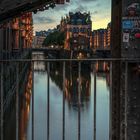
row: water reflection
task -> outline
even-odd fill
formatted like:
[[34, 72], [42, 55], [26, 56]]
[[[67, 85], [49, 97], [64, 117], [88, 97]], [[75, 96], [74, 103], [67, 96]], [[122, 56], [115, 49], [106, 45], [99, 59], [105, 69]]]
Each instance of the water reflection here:
[[[34, 84], [34, 136], [35, 140], [43, 140], [48, 138], [47, 132], [49, 127], [49, 140], [62, 139], [63, 133], [63, 115], [65, 115], [65, 140], [77, 140], [79, 132], [81, 140], [92, 140], [96, 133], [96, 140], [109, 140], [109, 87], [110, 89], [109, 64], [106, 62], [99, 62], [81, 63], [81, 68], [80, 79], [79, 74], [78, 63], [74, 62], [65, 62], [65, 78], [64, 80], [65, 88], [64, 105], [63, 103], [63, 70], [64, 62], [50, 62], [50, 89], [49, 108], [49, 112], [47, 112], [48, 102], [47, 88], [48, 82], [48, 73], [47, 69], [48, 64], [44, 62], [39, 63], [35, 61], [33, 72], [31, 69], [31, 65], [26, 66], [26, 69], [21, 77], [20, 83], [19, 106], [19, 140], [32, 140], [32, 98], [32, 87]], [[14, 97], [11, 109], [9, 109], [5, 115], [5, 121], [4, 136], [4, 140], [16, 139], [16, 97]], [[94, 83], [95, 73], [96, 73], [97, 82], [96, 107], [95, 104], [95, 100]], [[79, 97], [78, 90], [79, 80], [80, 82], [80, 121], [79, 118]], [[42, 59], [44, 57], [42, 53], [36, 56]], [[65, 107], [65, 114], [63, 114], [63, 104]], [[48, 114], [50, 118], [49, 121], [49, 126], [47, 122], [48, 118]], [[33, 77], [32, 77], [34, 73], [34, 81], [32, 81]], [[96, 125], [94, 120], [96, 117]], [[94, 127], [96, 127], [96, 131], [94, 131]], [[78, 128], [80, 123], [80, 129]], [[95, 111], [95, 106], [96, 108], [96, 114]]]
[[[2, 120], [0, 123], [1, 134], [4, 134], [4, 140], [10, 140], [8, 139], [16, 140], [16, 134], [18, 134], [20, 140], [32, 140], [32, 116], [33, 118], [32, 110], [33, 88], [34, 90], [34, 136], [35, 140], [43, 140], [48, 138], [51, 140], [62, 139], [63, 134], [65, 134], [65, 139], [68, 140], [76, 140], [79, 138], [82, 140], [92, 140], [93, 138], [97, 140], [110, 140], [108, 139], [117, 140], [128, 137], [138, 139], [139, 137], [139, 95], [140, 88], [139, 84], [140, 78], [140, 63], [136, 63], [121, 61], [114, 61], [111, 63], [100, 61], [94, 61], [90, 63], [81, 63], [80, 79], [79, 74], [78, 63], [69, 61], [70, 62], [65, 62], [65, 70], [64, 67], [64, 62], [50, 62], [50, 73], [48, 73], [48, 62], [34, 62], [34, 69], [31, 69], [31, 64], [26, 62], [15, 63], [17, 62], [0, 63], [0, 102], [1, 108], [0, 112], [1, 120], [4, 118], [4, 131], [2, 131]], [[37, 54], [40, 59], [44, 58], [44, 54]], [[17, 133], [16, 127], [19, 126], [19, 133]], [[48, 83], [49, 85], [49, 99], [48, 96]], [[2, 107], [2, 99], [5, 105]], [[109, 136], [109, 128], [110, 130], [110, 139]], [[63, 107], [65, 107], [65, 111], [64, 113]], [[16, 113], [18, 109], [20, 113]], [[19, 125], [17, 125], [18, 119], [19, 121]], [[65, 88], [62, 87], [64, 83]], [[17, 103], [17, 96], [19, 101]], [[2, 112], [2, 108], [3, 108], [4, 114]], [[48, 109], [48, 103], [49, 105], [49, 112]], [[1, 139], [2, 140], [2, 135], [0, 135]], [[65, 78], [63, 77], [65, 72]], [[94, 91], [96, 86], [96, 92]], [[80, 90], [80, 96], [78, 95]], [[65, 128], [65, 133], [64, 133], [64, 126]], [[49, 117], [49, 124], [48, 120]]]
[[[3, 135], [3, 139], [1, 136], [1, 139], [7, 140], [11, 139], [14, 140], [18, 138], [21, 139], [21, 140], [26, 138], [25, 136], [27, 131], [26, 130], [27, 128], [28, 118], [30, 114], [30, 100], [32, 89], [32, 72], [30, 67], [30, 63], [26, 62], [27, 63], [23, 62], [18, 63], [14, 62], [8, 63], [1, 64], [1, 72], [0, 76], [3, 77], [3, 81], [1, 80], [0, 86], [3, 92], [3, 99], [1, 95], [0, 97], [0, 101], [4, 103], [3, 109], [3, 113], [1, 112], [0, 111], [1, 119], [3, 118], [4, 121], [3, 128], [1, 126], [1, 131]], [[2, 108], [2, 103], [1, 106]]]
[[[81, 104], [80, 103], [81, 108], [80, 115], [81, 113], [80, 125], [81, 131], [80, 129], [81, 140], [89, 139], [89, 140], [93, 139], [94, 133], [94, 128], [93, 130], [94, 123], [93, 118], [94, 120], [94, 73], [97, 72], [97, 87], [96, 110], [96, 140], [109, 140], [109, 64], [105, 62], [102, 64], [98, 62], [96, 63], [82, 63], [81, 66], [80, 88], [81, 94], [80, 98]], [[63, 129], [63, 63], [59, 62], [51, 62], [50, 65], [50, 110], [49, 114], [50, 118], [49, 129], [50, 127], [49, 136], [50, 140], [62, 139]], [[78, 63], [66, 62], [65, 73], [65, 114], [65, 140], [77, 140], [78, 138], [78, 85], [79, 81], [78, 72]], [[47, 112], [46, 114], [47, 106], [47, 83], [48, 85], [47, 79], [48, 75], [47, 70], [47, 63], [35, 63], [34, 84], [35, 90], [34, 88], [35, 94], [35, 139], [42, 139], [42, 140], [47, 138]], [[40, 70], [40, 66], [46, 69]], [[96, 68], [98, 64], [98, 70]], [[99, 68], [100, 65], [100, 70]]]
[[30, 115], [31, 107], [31, 103], [32, 87], [32, 71], [30, 71], [29, 74], [25, 88], [25, 91], [23, 95], [20, 100], [20, 111], [19, 115], [20, 113], [20, 118], [19, 123], [20, 121], [19, 126], [20, 124], [19, 128], [20, 132], [19, 131], [19, 136], [20, 140], [25, 140], [27, 139], [27, 135], [26, 135], [27, 133], [29, 118], [31, 114]]
[[[67, 64], [66, 62], [66, 66], [65, 71], [66, 71], [65, 80], [65, 98], [67, 99], [69, 106], [70, 107], [77, 108], [78, 102], [78, 86], [79, 82], [78, 69], [78, 64], [72, 64], [68, 62]], [[90, 73], [91, 69], [90, 68], [90, 64], [86, 65], [83, 65], [82, 63], [81, 74], [80, 81], [81, 99], [82, 107], [83, 105], [83, 104], [88, 102], [89, 101], [89, 97], [91, 93], [91, 86], [90, 88], [91, 82], [91, 78]], [[58, 62], [56, 63], [51, 64], [51, 71], [50, 75], [51, 79], [60, 89], [62, 92], [63, 86], [63, 74], [62, 70], [63, 66], [63, 61], [62, 63]]]

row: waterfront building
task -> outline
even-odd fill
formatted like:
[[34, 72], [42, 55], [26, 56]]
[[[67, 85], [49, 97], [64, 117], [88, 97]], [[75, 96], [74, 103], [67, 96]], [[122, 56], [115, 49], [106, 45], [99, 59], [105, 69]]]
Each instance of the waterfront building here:
[[47, 31], [43, 30], [45, 31], [37, 31], [35, 32], [35, 36], [33, 38], [33, 48], [38, 48], [42, 47], [44, 41], [48, 35], [56, 31], [58, 31], [58, 29], [56, 28], [52, 29], [48, 29]]
[[111, 47], [111, 23], [112, 22], [108, 23], [107, 28], [107, 43], [106, 41], [107, 45], [107, 48], [110, 49]]
[[33, 39], [33, 48], [38, 48], [42, 47], [42, 45], [44, 41], [46, 38], [45, 36], [34, 36]]
[[94, 50], [94, 32], [92, 32], [92, 38], [90, 44], [91, 42], [91, 49]]
[[103, 40], [103, 44], [105, 51], [107, 48], [107, 29], [104, 29]]
[[91, 33], [93, 34], [92, 37], [92, 44], [93, 48], [92, 46], [94, 52], [99, 51], [110, 51], [111, 45], [111, 23], [109, 23], [106, 29], [101, 29], [95, 30]]
[[46, 36], [50, 33], [49, 32], [44, 30], [45, 31], [37, 31], [35, 32], [35, 36]]
[[65, 48], [65, 49], [72, 50], [77, 50], [82, 49], [86, 50], [90, 48], [91, 47], [91, 43], [90, 43], [92, 39], [91, 31], [92, 29], [92, 23], [90, 15], [90, 13], [84, 13], [78, 12], [74, 13], [70, 12], [66, 17], [61, 19], [60, 26], [60, 31], [64, 31], [66, 33]]
[[[33, 34], [32, 13], [27, 13], [19, 17], [15, 18], [10, 21], [6, 23], [1, 24], [0, 29], [0, 59], [3, 60], [14, 60], [16, 61], [10, 62], [11, 63], [7, 62], [0, 63], [0, 78], [2, 79], [0, 82], [0, 90], [4, 92], [1, 93], [0, 99], [3, 100], [4, 104], [3, 109], [5, 117], [4, 120], [6, 123], [9, 118], [8, 117], [12, 114], [10, 114], [15, 108], [16, 93], [18, 92], [19, 95], [23, 95], [27, 79], [29, 75], [30, 68], [30, 64], [27, 62], [23, 62], [17, 63], [16, 60], [18, 59], [30, 59], [31, 57], [31, 51], [33, 35]], [[21, 90], [19, 91], [17, 90], [17, 86]], [[17, 84], [18, 81], [18, 86]]]
[[39, 36], [46, 37], [51, 33], [53, 33], [53, 32], [58, 30], [55, 28], [53, 29], [49, 29], [46, 31], [47, 30], [41, 31], [37, 31], [35, 32], [35, 36]]
[[104, 50], [104, 49], [106, 45], [106, 29], [100, 29], [92, 31], [94, 32], [94, 50]]
[[[1, 24], [0, 29], [0, 44], [1, 42], [0, 50], [1, 58], [9, 59], [11, 58], [15, 58], [19, 57], [22, 58], [19, 54], [23, 56], [24, 56], [23, 53], [27, 52], [27, 48], [28, 49], [32, 47], [33, 33], [32, 13], [27, 13], [17, 18], [15, 18], [10, 21], [6, 23]], [[26, 50], [26, 51], [22, 51], [25, 50]]]

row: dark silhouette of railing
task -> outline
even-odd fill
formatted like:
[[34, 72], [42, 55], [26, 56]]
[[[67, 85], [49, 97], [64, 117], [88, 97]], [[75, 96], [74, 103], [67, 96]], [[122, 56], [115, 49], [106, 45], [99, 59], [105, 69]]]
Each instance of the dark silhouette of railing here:
[[[24, 59], [14, 60], [0, 60], [0, 96], [1, 94], [0, 103], [0, 123], [1, 129], [0, 127], [1, 132], [0, 133], [1, 140], [4, 140], [4, 134], [3, 136], [4, 128], [4, 112], [5, 104], [6, 104], [3, 97], [4, 97], [4, 92], [3, 87], [4, 83], [4, 79], [3, 75], [4, 71], [4, 67], [5, 63], [15, 63], [16, 65], [16, 87], [15, 85], [16, 91], [15, 95], [16, 97], [16, 140], [20, 139], [19, 138], [19, 89], [20, 91], [19, 84], [20, 77], [19, 68], [19, 64], [23, 62], [29, 63], [31, 64], [32, 78], [32, 125], [32, 140], [34, 140], [35, 139], [34, 130], [35, 129], [34, 122], [35, 121], [34, 116], [35, 109], [34, 108], [34, 66], [35, 62], [43, 62], [47, 63], [47, 71], [48, 75], [47, 80], [48, 85], [47, 86], [47, 140], [51, 139], [50, 138], [50, 64], [54, 62], [61, 62], [63, 63], [62, 67], [63, 71], [63, 103], [62, 110], [63, 108], [62, 121], [63, 119], [62, 128], [62, 139], [65, 140], [65, 114], [65, 97], [66, 95], [65, 86], [66, 68], [66, 63], [69, 62], [76, 62], [78, 67], [78, 80], [79, 78], [78, 87], [78, 125], [78, 140], [82, 139], [81, 138], [81, 90], [80, 85], [81, 81], [81, 67], [82, 63], [86, 62], [90, 62], [94, 63], [98, 61], [105, 61], [109, 63], [110, 67], [109, 72], [110, 70], [110, 85], [112, 85], [112, 63], [122, 62], [124, 63], [126, 68], [125, 71], [125, 83], [124, 87], [125, 91], [125, 95], [124, 98], [126, 97], [127, 97], [127, 77], [128, 71], [127, 66], [128, 68], [128, 62], [138, 62], [140, 61], [139, 58], [135, 59], [131, 59], [127, 58], [123, 59], [115, 59], [110, 58], [112, 59], [78, 59], [80, 60], [74, 59], [73, 60], [67, 59], [39, 59], [41, 60], [32, 59], [22, 60]], [[93, 127], [94, 125], [93, 139], [96, 140], [96, 93], [96, 89], [97, 85], [96, 82], [97, 78], [96, 77], [97, 71], [94, 71], [94, 104]], [[124, 103], [125, 109], [124, 115], [128, 114], [127, 113], [127, 101], [128, 100], [124, 99], [125, 101]], [[110, 100], [112, 104], [112, 91], [110, 87], [110, 96], [111, 94]], [[110, 134], [111, 132], [112, 127], [110, 127]], [[128, 121], [126, 119], [128, 118], [126, 117], [125, 117], [125, 121]], [[113, 110], [110, 110], [110, 114], [112, 111]], [[113, 118], [110, 118], [110, 122], [112, 119]], [[110, 115], [110, 117], [114, 117], [112, 116]], [[127, 124], [127, 122], [126, 122], [126, 126]], [[110, 124], [111, 126], [111, 121]]]

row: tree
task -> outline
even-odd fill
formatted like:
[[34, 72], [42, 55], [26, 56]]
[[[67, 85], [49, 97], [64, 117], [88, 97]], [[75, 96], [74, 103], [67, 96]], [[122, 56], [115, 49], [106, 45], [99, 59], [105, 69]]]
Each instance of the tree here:
[[49, 34], [46, 38], [43, 43], [43, 45], [47, 46], [54, 45], [64, 45], [65, 37], [65, 33], [64, 32], [56, 31], [54, 32]]

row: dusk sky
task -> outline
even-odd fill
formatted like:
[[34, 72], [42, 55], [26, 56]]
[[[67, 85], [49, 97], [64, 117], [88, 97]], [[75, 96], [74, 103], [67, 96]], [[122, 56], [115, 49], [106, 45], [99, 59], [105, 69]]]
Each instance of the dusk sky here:
[[53, 9], [50, 8], [50, 9], [43, 12], [38, 12], [38, 13], [34, 15], [34, 31], [46, 30], [50, 28], [53, 28], [60, 23], [61, 17], [66, 17], [64, 16], [70, 12], [74, 12], [78, 11], [85, 12], [90, 12], [91, 14], [91, 18], [93, 23], [92, 24], [92, 29], [105, 28], [106, 28], [108, 23], [110, 22], [111, 18], [111, 0], [70, 0], [71, 2], [64, 5], [55, 5], [57, 6]]

